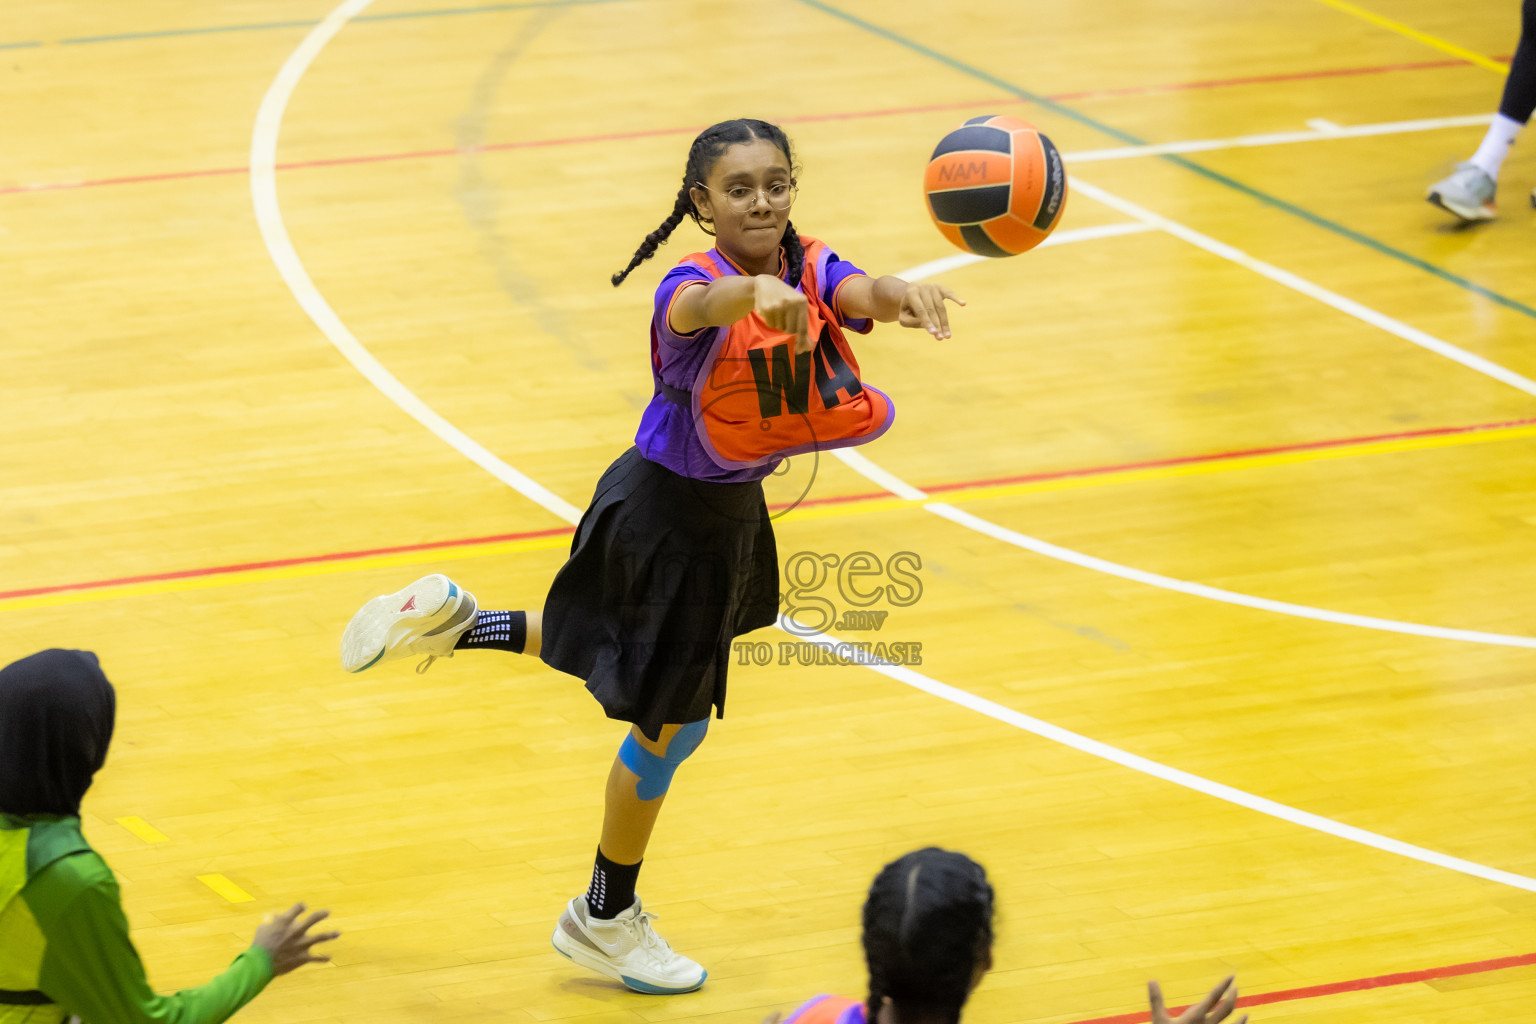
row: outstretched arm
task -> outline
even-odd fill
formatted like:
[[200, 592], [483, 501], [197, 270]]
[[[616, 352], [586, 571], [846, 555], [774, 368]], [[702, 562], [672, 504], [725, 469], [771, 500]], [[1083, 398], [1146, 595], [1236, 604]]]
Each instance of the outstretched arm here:
[[874, 280], [866, 276], [849, 277], [837, 290], [835, 299], [845, 320], [870, 318], [882, 322], [899, 322], [901, 326], [926, 330], [936, 338], [947, 339], [950, 335], [946, 300], [962, 306], [967, 304], [946, 287], [925, 282], [909, 283], [900, 278], [888, 275]]
[[806, 296], [772, 275], [723, 277], [706, 284], [684, 286], [677, 294], [668, 313], [668, 326], [677, 335], [688, 335], [706, 327], [723, 327], [732, 325], [756, 311], [771, 328], [796, 335], [795, 351], [808, 352], [812, 346], [808, 333], [808, 305]]
[[80, 854], [46, 867], [29, 885], [24, 896], [46, 939], [46, 951], [39, 970], [39, 988], [61, 1008], [94, 1024], [220, 1024], [261, 992], [273, 976], [325, 958], [310, 952], [313, 945], [336, 937], [335, 932], [310, 934], [308, 930], [325, 916], [323, 911], [299, 921], [299, 906], [262, 925], [252, 946], [243, 951], [224, 972], [205, 984], [167, 996], [154, 993], [130, 936], [115, 880], [103, 861], [96, 854]]

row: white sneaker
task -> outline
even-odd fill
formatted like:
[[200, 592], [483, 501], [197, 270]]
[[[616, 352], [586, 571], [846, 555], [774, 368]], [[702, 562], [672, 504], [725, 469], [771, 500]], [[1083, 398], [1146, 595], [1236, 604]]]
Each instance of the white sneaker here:
[[357, 673], [383, 661], [424, 654], [428, 657], [416, 670], [421, 673], [438, 657], [452, 657], [455, 645], [462, 634], [474, 626], [478, 609], [473, 595], [463, 590], [442, 573], [423, 577], [397, 592], [370, 600], [353, 617], [344, 631], [341, 647], [342, 664], [346, 671]]
[[1495, 202], [1496, 182], [1485, 171], [1469, 161], [1459, 164], [1452, 175], [1430, 187], [1426, 197], [1429, 202], [1453, 214], [1465, 222], [1490, 220], [1496, 215]]
[[591, 918], [585, 895], [572, 899], [562, 913], [553, 934], [553, 944], [558, 952], [581, 965], [620, 982], [634, 991], [650, 994], [674, 994], [692, 991], [702, 986], [708, 974], [699, 964], [673, 951], [650, 925], [657, 915], [642, 910], [638, 896], [632, 906], [611, 920]]

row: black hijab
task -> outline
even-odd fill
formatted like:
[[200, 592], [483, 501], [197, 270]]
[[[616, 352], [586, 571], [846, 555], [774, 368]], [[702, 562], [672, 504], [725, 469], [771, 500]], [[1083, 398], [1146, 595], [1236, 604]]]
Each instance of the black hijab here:
[[115, 692], [91, 651], [49, 649], [17, 661], [0, 670], [0, 812], [20, 816], [41, 814], [75, 816], [96, 771], [103, 767], [115, 720]]

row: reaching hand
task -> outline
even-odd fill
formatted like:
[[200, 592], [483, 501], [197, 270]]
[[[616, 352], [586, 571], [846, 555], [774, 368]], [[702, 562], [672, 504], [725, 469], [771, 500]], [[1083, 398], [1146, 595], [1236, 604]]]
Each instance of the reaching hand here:
[[946, 339], [951, 337], [945, 300], [951, 301], [963, 306], [967, 304], [948, 288], [937, 284], [917, 283], [909, 285], [901, 301], [899, 320], [902, 327], [925, 329], [937, 339]]
[[769, 275], [758, 275], [755, 279], [754, 309], [770, 328], [795, 335], [794, 351], [797, 355], [810, 351], [813, 345], [808, 332], [808, 301], [806, 296], [777, 278]]
[[[1155, 980], [1149, 982], [1148, 987], [1151, 1010], [1151, 1024], [1217, 1024], [1229, 1016], [1235, 1008], [1238, 993], [1235, 983], [1235, 975], [1229, 975], [1198, 1002], [1188, 1008], [1178, 1018], [1171, 1018], [1165, 1006], [1160, 986]], [[1247, 1024], [1248, 1017], [1246, 1013], [1233, 1024]]]
[[297, 903], [284, 913], [267, 916], [256, 932], [253, 944], [266, 950], [270, 956], [274, 976], [285, 974], [307, 963], [329, 962], [330, 957], [312, 954], [311, 950], [317, 943], [334, 940], [340, 936], [339, 930], [309, 935], [309, 929], [330, 915], [328, 910], [315, 911], [301, 922], [297, 919], [305, 908], [303, 903]]

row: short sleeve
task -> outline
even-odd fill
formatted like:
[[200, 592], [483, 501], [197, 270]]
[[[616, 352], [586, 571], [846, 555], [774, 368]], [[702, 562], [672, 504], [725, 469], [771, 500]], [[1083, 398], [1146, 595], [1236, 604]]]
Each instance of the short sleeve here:
[[821, 299], [834, 312], [841, 327], [856, 333], [867, 333], [872, 329], [873, 320], [869, 318], [847, 319], [837, 302], [837, 292], [846, 281], [853, 277], [866, 276], [864, 271], [850, 262], [842, 259], [828, 247], [825, 251], [825, 267], [821, 282]]
[[653, 323], [656, 337], [664, 343], [679, 347], [687, 346], [698, 340], [700, 335], [707, 327], [683, 336], [672, 331], [669, 320], [670, 310], [677, 297], [685, 288], [697, 283], [707, 284], [712, 280], [706, 271], [694, 264], [685, 262], [677, 265], [664, 276], [655, 293]]

